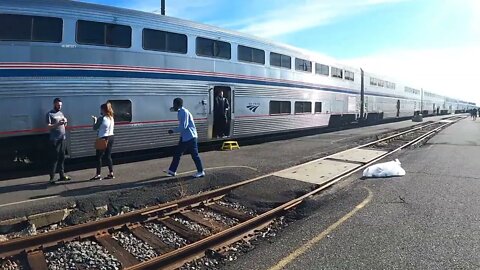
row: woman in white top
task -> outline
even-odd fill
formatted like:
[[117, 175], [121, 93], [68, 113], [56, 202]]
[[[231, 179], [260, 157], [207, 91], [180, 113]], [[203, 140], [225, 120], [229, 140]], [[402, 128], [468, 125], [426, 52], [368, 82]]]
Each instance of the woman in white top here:
[[112, 149], [114, 141], [114, 123], [113, 110], [110, 103], [108, 102], [101, 105], [101, 117], [98, 118], [94, 116], [92, 116], [94, 122], [93, 129], [98, 131], [97, 137], [108, 141], [107, 146], [105, 150], [96, 150], [97, 166], [96, 171], [96, 175], [89, 180], [102, 180], [101, 173], [102, 163], [102, 159], [105, 154], [107, 158], [107, 164], [109, 169], [109, 173], [104, 179], [114, 179], [113, 168], [113, 162], [111, 156]]

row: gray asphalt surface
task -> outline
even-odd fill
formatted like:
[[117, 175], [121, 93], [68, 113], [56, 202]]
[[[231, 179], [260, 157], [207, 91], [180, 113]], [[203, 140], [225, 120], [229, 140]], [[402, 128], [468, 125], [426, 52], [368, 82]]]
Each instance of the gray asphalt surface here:
[[480, 122], [466, 119], [448, 128], [429, 141], [424, 147], [406, 151], [398, 155], [403, 167], [407, 172], [406, 176], [398, 178], [359, 180], [360, 175], [345, 180], [343, 184], [320, 196], [315, 197], [303, 206], [299, 211], [308, 213], [307, 217], [291, 224], [270, 242], [264, 241], [259, 244], [256, 249], [240, 257], [238, 261], [228, 264], [224, 269], [268, 269], [323, 231], [338, 220], [366, 198], [370, 189], [373, 194], [371, 202], [306, 252], [289, 263], [284, 269], [480, 269], [480, 229], [480, 167]]

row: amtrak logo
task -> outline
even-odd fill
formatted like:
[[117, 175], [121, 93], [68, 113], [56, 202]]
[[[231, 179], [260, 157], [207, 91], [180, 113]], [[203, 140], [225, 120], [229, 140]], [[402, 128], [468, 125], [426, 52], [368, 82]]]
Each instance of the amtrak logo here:
[[246, 106], [250, 111], [255, 112], [256, 112], [257, 108], [258, 109], [260, 105], [259, 103], [250, 103], [250, 104]]

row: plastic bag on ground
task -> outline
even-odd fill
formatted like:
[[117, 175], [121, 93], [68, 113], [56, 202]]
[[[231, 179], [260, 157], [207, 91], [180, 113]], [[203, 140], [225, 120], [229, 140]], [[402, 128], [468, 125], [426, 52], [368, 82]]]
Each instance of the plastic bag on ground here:
[[401, 167], [401, 163], [397, 158], [396, 160], [384, 163], [376, 164], [369, 167], [364, 170], [363, 175], [364, 177], [373, 178], [387, 177], [396, 176], [403, 176], [406, 174], [405, 170]]

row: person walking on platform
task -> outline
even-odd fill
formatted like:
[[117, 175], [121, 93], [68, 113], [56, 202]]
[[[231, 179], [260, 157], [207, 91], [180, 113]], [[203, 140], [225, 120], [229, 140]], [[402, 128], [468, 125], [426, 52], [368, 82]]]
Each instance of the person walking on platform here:
[[164, 171], [167, 175], [171, 176], [175, 176], [181, 157], [184, 153], [186, 151], [190, 152], [193, 160], [196, 166], [197, 172], [193, 176], [194, 178], [205, 177], [205, 172], [201, 160], [198, 153], [198, 137], [196, 128], [192, 114], [185, 108], [183, 106], [183, 100], [180, 98], [175, 98], [173, 101], [173, 110], [177, 111], [177, 115], [179, 123], [179, 125], [177, 128], [168, 130], [168, 134], [180, 133], [180, 138], [179, 143], [176, 149], [169, 169]]
[[67, 125], [67, 119], [61, 110], [63, 104], [61, 98], [55, 98], [53, 101], [53, 109], [46, 114], [46, 121], [50, 132], [49, 137], [49, 147], [51, 164], [50, 171], [50, 183], [55, 183], [55, 175], [57, 172], [57, 168], [60, 176], [59, 181], [67, 181], [72, 179], [64, 173], [64, 166], [66, 146], [66, 132], [65, 128]]
[[[97, 135], [96, 150], [97, 167], [96, 168], [96, 175], [89, 180], [114, 179], [113, 167], [113, 163], [111, 155], [114, 142], [114, 113], [111, 105], [108, 101], [107, 103], [101, 105], [100, 109], [101, 111], [101, 116], [98, 118], [92, 115], [93, 123], [93, 129], [98, 131]], [[101, 178], [102, 159], [104, 155], [106, 156], [109, 173], [105, 178]]]
[[474, 122], [476, 120], [478, 111], [477, 110], [475, 107], [472, 111], [472, 115]]
[[228, 118], [227, 117], [229, 108], [229, 104], [228, 100], [224, 97], [224, 95], [223, 91], [219, 91], [217, 96], [215, 97], [214, 108], [214, 118], [215, 134], [217, 137], [225, 137]]

